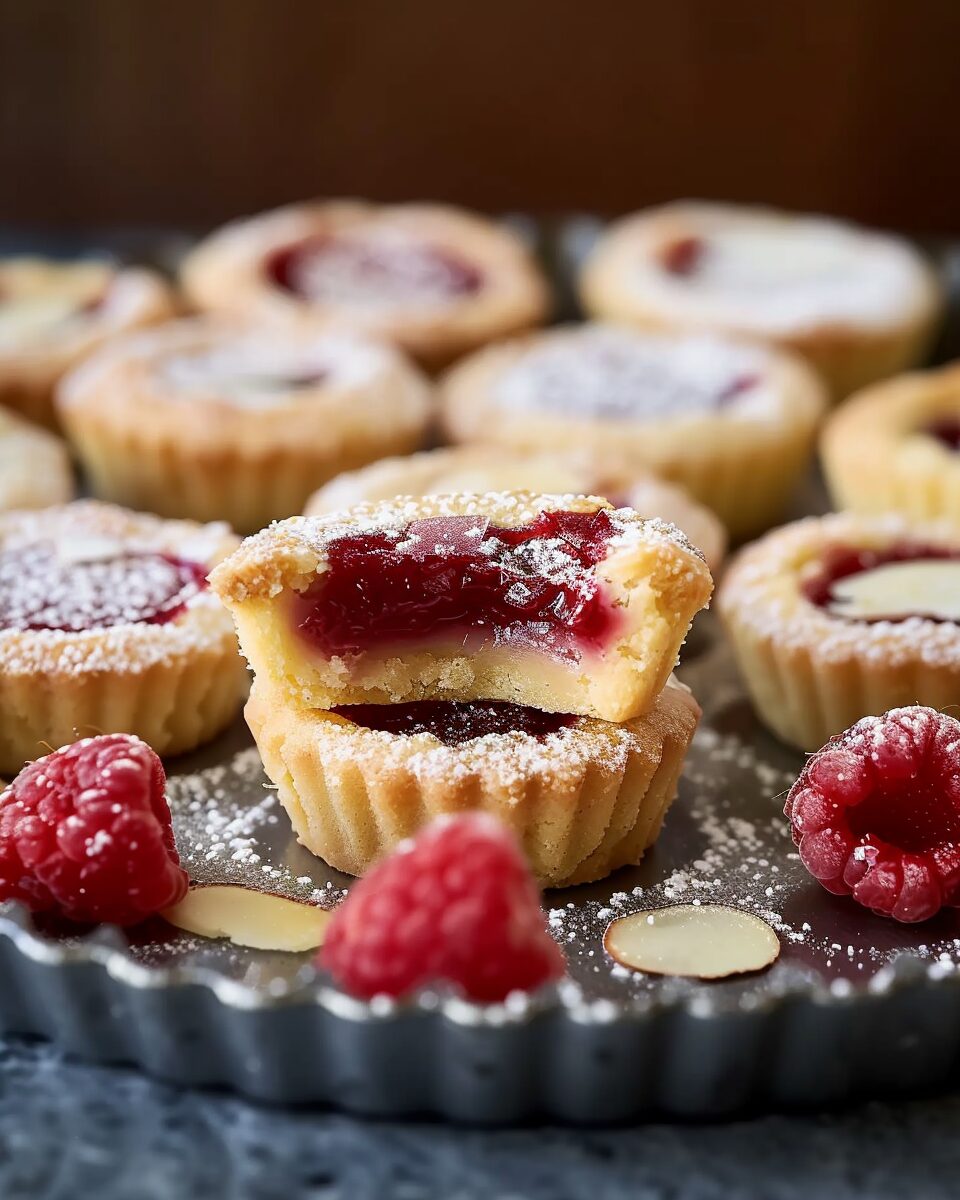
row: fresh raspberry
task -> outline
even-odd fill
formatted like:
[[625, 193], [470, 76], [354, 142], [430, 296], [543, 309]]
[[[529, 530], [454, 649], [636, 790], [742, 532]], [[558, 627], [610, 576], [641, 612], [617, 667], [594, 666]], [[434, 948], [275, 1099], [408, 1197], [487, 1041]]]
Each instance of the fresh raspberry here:
[[830, 741], [808, 761], [789, 794], [785, 808], [803, 864], [831, 893], [850, 895], [867, 908], [906, 923], [930, 919], [943, 906], [960, 906], [960, 721], [929, 708], [914, 706], [892, 710], [880, 717], [866, 717]]
[[563, 975], [564, 957], [546, 929], [537, 889], [521, 851], [508, 831], [491, 817], [479, 813], [438, 820], [381, 862], [354, 886], [331, 920], [319, 961], [348, 993], [367, 999], [379, 993], [399, 997], [427, 984], [444, 981], [456, 984], [467, 998], [480, 1002], [497, 1002], [515, 990], [530, 991]]
[[55, 911], [74, 921], [131, 925], [183, 898], [189, 879], [179, 865], [165, 793], [165, 774], [159, 758], [149, 746], [134, 736], [114, 734], [78, 741], [26, 766], [0, 798], [0, 899], [22, 900], [32, 911]]

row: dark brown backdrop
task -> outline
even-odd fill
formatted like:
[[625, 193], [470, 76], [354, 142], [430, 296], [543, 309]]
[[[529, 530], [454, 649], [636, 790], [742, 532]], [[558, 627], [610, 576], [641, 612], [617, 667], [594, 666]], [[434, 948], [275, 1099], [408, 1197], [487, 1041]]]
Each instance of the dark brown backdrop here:
[[73, 226], [115, 222], [204, 224], [313, 193], [438, 198], [492, 209], [619, 211], [677, 195], [705, 195], [828, 210], [907, 230], [960, 232], [960, 4], [955, 0], [662, 0], [659, 4], [581, 0], [165, 0], [0, 0], [0, 221]]

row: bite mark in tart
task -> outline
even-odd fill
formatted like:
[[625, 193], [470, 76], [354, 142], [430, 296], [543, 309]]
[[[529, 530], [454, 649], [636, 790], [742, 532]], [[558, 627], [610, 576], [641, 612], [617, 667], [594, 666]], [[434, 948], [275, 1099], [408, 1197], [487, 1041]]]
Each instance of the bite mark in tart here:
[[339, 870], [362, 875], [372, 863], [436, 816], [469, 810], [487, 811], [511, 828], [521, 843], [539, 881], [546, 886], [565, 886], [597, 879], [626, 864], [636, 863], [657, 837], [699, 718], [699, 708], [687, 689], [670, 681], [649, 714], [620, 724], [490, 701], [347, 706], [326, 713], [294, 704], [257, 679], [245, 712], [265, 765], [302, 844]]
[[892, 516], [870, 518], [851, 514], [837, 514], [788, 525], [743, 551], [731, 565], [718, 598], [718, 606], [733, 643], [743, 676], [760, 717], [785, 740], [813, 750], [861, 718], [917, 702], [942, 710], [960, 702], [960, 535], [949, 525], [920, 525]]
[[713, 584], [707, 566], [678, 530], [594, 498], [504, 493], [405, 499], [357, 508], [327, 517], [295, 518], [257, 534], [211, 576], [213, 586], [233, 613], [244, 652], [257, 675], [278, 691], [314, 709], [357, 703], [397, 703], [414, 700], [504, 700], [544, 709], [624, 720], [649, 710], [672, 670], [692, 618], [708, 601]]
[[791, 356], [721, 336], [643, 331], [596, 323], [557, 329], [491, 347], [458, 364], [444, 379], [440, 394], [445, 432], [454, 442], [502, 446], [517, 453], [591, 454], [599, 464], [607, 460], [645, 470], [683, 486], [695, 498], [712, 509], [736, 539], [760, 531], [779, 518], [810, 457], [816, 427], [826, 405], [822, 386], [808, 367]]
[[234, 717], [247, 686], [228, 615], [205, 583], [209, 568], [237, 544], [225, 526], [170, 522], [88, 501], [35, 512], [0, 516], [0, 768], [15, 772], [45, 744], [64, 745], [93, 732], [136, 733], [163, 755], [183, 752], [214, 736]]
[[0, 403], [33, 421], [50, 426], [56, 425], [53, 397], [56, 384], [65, 372], [115, 334], [170, 317], [174, 307], [169, 289], [157, 275], [141, 269], [119, 269], [104, 261], [57, 262], [35, 258], [0, 259]]
[[396, 343], [429, 368], [441, 367], [462, 354], [506, 334], [541, 323], [547, 307], [547, 288], [525, 247], [509, 230], [465, 211], [437, 205], [378, 206], [354, 201], [294, 206], [235, 223], [213, 234], [188, 257], [183, 270], [183, 284], [197, 308], [260, 320], [297, 321], [318, 328], [358, 329]]
[[429, 384], [418, 371], [392, 348], [359, 337], [197, 318], [169, 323], [113, 342], [65, 378], [58, 392], [59, 412], [99, 497], [169, 516], [203, 520], [224, 519], [239, 531], [251, 531], [300, 511], [313, 490], [340, 470], [416, 449], [426, 436], [432, 408]]
[[730, 205], [682, 202], [638, 213], [618, 223], [602, 237], [585, 264], [580, 281], [581, 299], [590, 314], [650, 329], [711, 331], [768, 342], [803, 354], [822, 375], [835, 399], [918, 362], [929, 342], [941, 307], [941, 288], [931, 268], [907, 242], [828, 219]]

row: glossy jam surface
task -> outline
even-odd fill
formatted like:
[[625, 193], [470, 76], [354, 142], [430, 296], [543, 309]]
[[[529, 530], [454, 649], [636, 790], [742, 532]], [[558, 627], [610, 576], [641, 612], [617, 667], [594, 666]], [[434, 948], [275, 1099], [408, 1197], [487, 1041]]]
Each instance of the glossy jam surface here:
[[540, 738], [570, 726], [577, 718], [566, 714], [548, 713], [532, 707], [497, 701], [457, 702], [421, 701], [395, 705], [349, 705], [333, 708], [334, 713], [368, 729], [399, 735], [430, 734], [448, 746], [458, 745], [480, 737], [517, 732]]
[[703, 239], [694, 235], [674, 240], [662, 248], [660, 256], [661, 265], [669, 274], [680, 277], [688, 277], [694, 275], [701, 264], [707, 248]]
[[920, 431], [935, 439], [952, 451], [960, 451], [960, 417], [943, 417], [931, 422]]
[[465, 651], [506, 644], [530, 646], [559, 657], [577, 659], [583, 650], [603, 648], [617, 622], [613, 607], [601, 591], [590, 570], [606, 556], [608, 542], [617, 530], [608, 512], [543, 512], [528, 524], [510, 529], [494, 527], [483, 517], [447, 516], [418, 520], [400, 530], [344, 536], [329, 545], [329, 569], [294, 601], [294, 619], [303, 636], [328, 656], [357, 654], [372, 648], [426, 640], [462, 644]]
[[135, 553], [83, 559], [71, 556], [69, 547], [60, 550], [52, 543], [37, 543], [0, 552], [0, 628], [24, 631], [52, 630], [74, 632], [102, 629], [130, 623], [163, 624], [178, 617], [191, 597], [206, 586], [206, 566], [157, 553]]
[[[901, 541], [883, 549], [870, 549], [841, 546], [832, 547], [823, 555], [819, 572], [802, 585], [802, 591], [807, 600], [819, 607], [831, 610], [836, 615], [843, 615], [837, 606], [836, 585], [842, 580], [894, 564], [951, 561], [960, 560], [960, 551], [941, 546], [905, 541]], [[915, 612], [874, 619], [904, 620], [911, 616], [922, 616], [934, 620], [945, 619], [919, 609]], [[871, 618], [858, 617], [852, 619], [867, 620]]]
[[447, 250], [410, 238], [364, 237], [344, 235], [312, 238], [278, 249], [265, 262], [265, 274], [275, 286], [306, 300], [371, 306], [450, 301], [476, 293], [483, 286], [483, 275], [475, 265]]

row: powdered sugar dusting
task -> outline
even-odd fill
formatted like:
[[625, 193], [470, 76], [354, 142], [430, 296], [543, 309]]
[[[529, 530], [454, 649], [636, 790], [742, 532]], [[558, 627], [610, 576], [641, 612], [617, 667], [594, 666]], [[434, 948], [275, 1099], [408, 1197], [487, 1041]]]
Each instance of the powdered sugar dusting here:
[[587, 326], [545, 335], [504, 374], [496, 389], [496, 403], [509, 413], [532, 412], [574, 419], [639, 422], [723, 412], [741, 418], [777, 415], [778, 405], [769, 382], [769, 355], [760, 348], [704, 336], [677, 338], [601, 326]]

